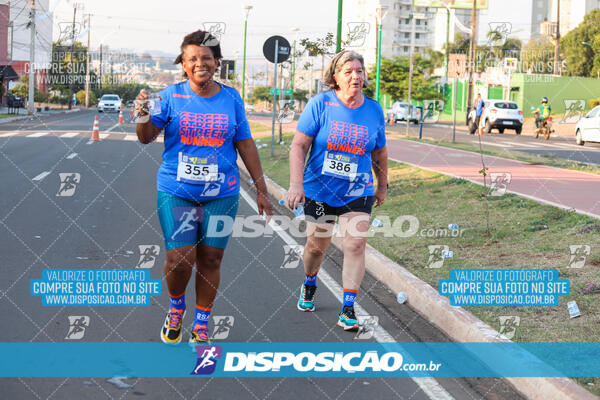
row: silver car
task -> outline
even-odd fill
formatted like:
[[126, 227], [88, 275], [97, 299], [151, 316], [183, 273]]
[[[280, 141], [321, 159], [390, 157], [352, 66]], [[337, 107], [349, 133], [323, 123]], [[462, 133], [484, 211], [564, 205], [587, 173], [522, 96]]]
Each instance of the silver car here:
[[579, 145], [583, 145], [587, 142], [600, 142], [600, 106], [596, 106], [596, 107], [586, 114], [580, 119], [576, 125], [575, 133], [576, 137], [576, 143]]
[[409, 117], [409, 111], [408, 103], [404, 102], [395, 102], [392, 106], [388, 113], [388, 122], [392, 122], [405, 121], [410, 117], [410, 122], [413, 122], [415, 124], [419, 123], [421, 116], [421, 112], [418, 108], [411, 104], [411, 112]]
[[106, 94], [101, 97], [98, 103], [98, 112], [109, 111], [113, 111], [117, 112], [121, 110], [122, 103], [120, 97], [115, 94]]

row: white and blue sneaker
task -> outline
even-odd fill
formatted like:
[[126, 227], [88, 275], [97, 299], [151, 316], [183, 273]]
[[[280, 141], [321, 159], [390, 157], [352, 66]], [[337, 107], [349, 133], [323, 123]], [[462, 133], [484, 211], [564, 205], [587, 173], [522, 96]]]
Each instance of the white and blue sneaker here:
[[297, 308], [301, 311], [315, 311], [315, 298], [316, 286], [309, 285], [303, 284], [301, 288], [300, 296], [298, 301]]
[[337, 325], [341, 327], [346, 331], [358, 331], [362, 329], [362, 325], [356, 318], [353, 306], [347, 306], [344, 306], [342, 311], [339, 315], [339, 319], [338, 320]]

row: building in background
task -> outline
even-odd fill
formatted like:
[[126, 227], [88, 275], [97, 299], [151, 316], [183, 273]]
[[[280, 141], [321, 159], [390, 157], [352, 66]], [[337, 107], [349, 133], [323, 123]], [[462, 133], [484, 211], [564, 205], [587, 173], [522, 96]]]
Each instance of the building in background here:
[[[577, 27], [584, 19], [585, 15], [589, 14], [592, 10], [600, 8], [600, 0], [560, 0], [560, 31], [561, 37], [565, 35], [570, 31]], [[557, 8], [558, 0], [546, 0], [551, 3], [549, 10], [548, 21], [556, 22]]]
[[[20, 77], [29, 73], [30, 49], [30, 39], [31, 35], [29, 25], [30, 21], [31, 1], [12, 1], [0, 0], [0, 6], [5, 6], [9, 9], [8, 14], [7, 37], [7, 51], [11, 66]], [[49, 9], [49, 0], [36, 0], [36, 27], [34, 68], [36, 72], [36, 87], [41, 92], [47, 92], [46, 78], [50, 67], [52, 50], [52, 34], [53, 16]]]

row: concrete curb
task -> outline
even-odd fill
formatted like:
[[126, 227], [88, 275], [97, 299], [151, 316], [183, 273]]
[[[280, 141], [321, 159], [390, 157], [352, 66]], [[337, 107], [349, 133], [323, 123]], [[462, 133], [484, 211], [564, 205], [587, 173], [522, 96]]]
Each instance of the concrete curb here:
[[0, 120], [0, 124], [1, 124], [22, 120], [33, 117], [38, 116], [46, 116], [53, 115], [70, 113], [80, 111], [79, 107], [74, 109], [61, 111], [60, 111], [49, 113], [48, 114], [44, 113], [37, 113], [32, 116], [30, 115], [21, 115], [14, 117], [5, 118]]
[[[411, 308], [418, 312], [426, 319], [440, 329], [456, 342], [501, 342], [509, 340], [498, 332], [461, 307], [451, 306], [448, 298], [439, 296], [437, 291], [431, 286], [369, 245], [367, 245], [366, 254], [366, 269], [375, 278], [383, 283], [395, 293], [403, 291], [407, 294]], [[528, 399], [543, 400], [562, 400], [566, 399], [581, 400], [598, 400], [599, 398], [589, 392], [569, 378], [503, 378]], [[266, 176], [264, 176], [269, 194], [279, 201], [285, 198], [286, 190]], [[341, 239], [335, 235], [331, 242], [341, 250]], [[246, 176], [250, 176], [243, 163], [237, 162], [241, 170]]]

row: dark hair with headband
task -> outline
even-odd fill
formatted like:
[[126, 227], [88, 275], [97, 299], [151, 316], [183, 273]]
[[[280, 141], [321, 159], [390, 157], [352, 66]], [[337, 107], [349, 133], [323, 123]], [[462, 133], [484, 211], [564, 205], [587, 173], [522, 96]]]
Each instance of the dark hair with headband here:
[[219, 60], [223, 58], [221, 51], [219, 40], [214, 36], [208, 32], [203, 30], [199, 30], [189, 34], [185, 36], [181, 44], [180, 48], [181, 52], [177, 57], [174, 62], [174, 64], [181, 64], [183, 61], [183, 55], [185, 48], [189, 45], [205, 46], [210, 48], [214, 58]]
[[[357, 60], [361, 63], [364, 72], [364, 61], [363, 56], [353, 51], [348, 50], [344, 50], [334, 56], [327, 68], [325, 74], [324, 84], [331, 89], [339, 89], [338, 85], [334, 78], [335, 74], [340, 71], [345, 63], [350, 61]], [[369, 84], [365, 73], [363, 88], [367, 88]]]

